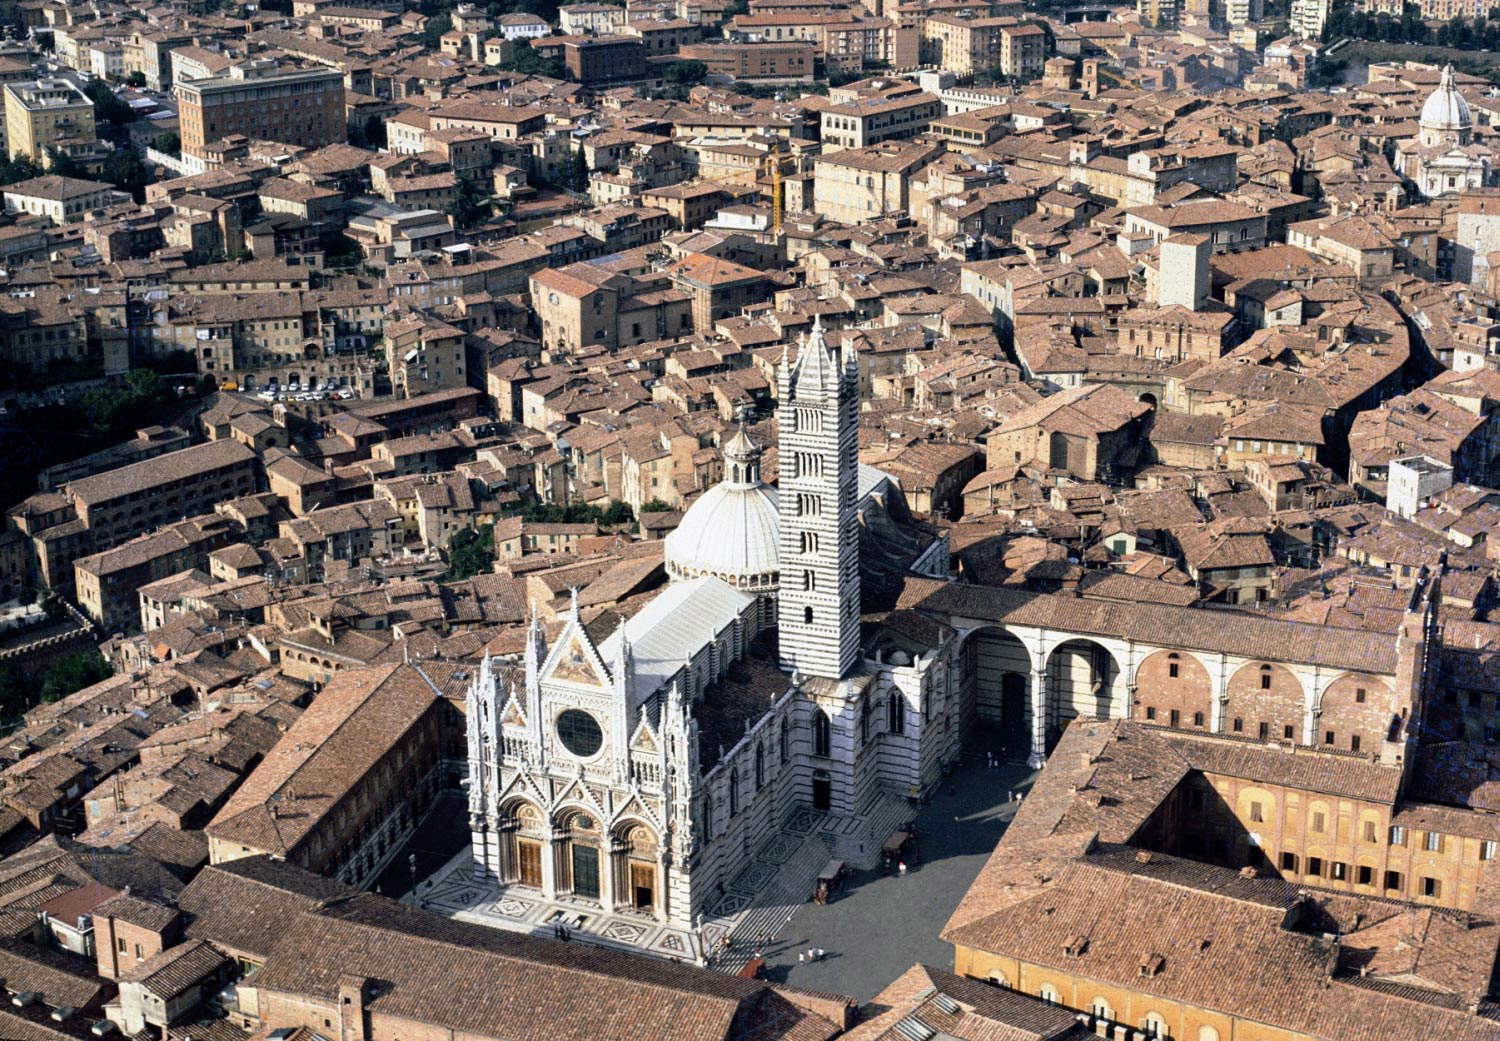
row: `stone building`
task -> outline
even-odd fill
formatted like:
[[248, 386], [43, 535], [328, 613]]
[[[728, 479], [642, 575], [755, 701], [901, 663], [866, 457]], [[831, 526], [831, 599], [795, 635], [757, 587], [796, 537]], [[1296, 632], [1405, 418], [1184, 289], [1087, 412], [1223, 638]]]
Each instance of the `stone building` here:
[[1474, 121], [1468, 102], [1458, 90], [1451, 65], [1445, 66], [1438, 88], [1424, 101], [1419, 120], [1419, 132], [1416, 138], [1402, 140], [1396, 144], [1396, 169], [1413, 184], [1424, 198], [1448, 196], [1494, 185], [1496, 174], [1493, 150], [1472, 140]]
[[[484, 874], [576, 913], [626, 913], [693, 931], [756, 851], [802, 807], [845, 820], [934, 785], [958, 749], [950, 671], [941, 649], [920, 654], [880, 650], [872, 661], [861, 650], [857, 370], [851, 353], [829, 347], [818, 323], [795, 359], [781, 363], [780, 493], [774, 496], [759, 484], [759, 451], [742, 435], [726, 446], [726, 482], [691, 507], [666, 551], [673, 584], [598, 643], [574, 607], [551, 644], [534, 617], [516, 681], [507, 684], [509, 666], [487, 659], [467, 696], [470, 797], [474, 860]], [[697, 959], [703, 953], [675, 939], [664, 952]], [[872, 835], [865, 845], [873, 858], [880, 839]]]

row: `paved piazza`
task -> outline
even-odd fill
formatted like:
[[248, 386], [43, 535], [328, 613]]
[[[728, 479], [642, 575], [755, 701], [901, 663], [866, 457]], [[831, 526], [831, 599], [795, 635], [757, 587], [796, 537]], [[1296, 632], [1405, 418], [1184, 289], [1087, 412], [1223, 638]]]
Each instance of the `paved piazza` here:
[[[835, 819], [802, 808], [793, 816], [785, 832], [766, 842], [695, 933], [628, 913], [602, 914], [595, 905], [564, 899], [550, 902], [513, 888], [503, 894], [492, 880], [477, 877], [468, 846], [459, 849], [417, 887], [422, 905], [465, 921], [550, 937], [557, 922], [566, 922], [578, 941], [715, 965], [725, 971], [738, 971], [758, 950], [765, 960], [767, 977], [810, 989], [846, 993], [865, 1002], [915, 961], [951, 964], [951, 949], [937, 934], [1001, 834], [1014, 809], [1009, 793], [1029, 783], [1033, 772], [1013, 760], [989, 768], [983, 748], [970, 752], [933, 798], [915, 814], [919, 830], [918, 856], [905, 877], [888, 876], [875, 864], [882, 838], [914, 816], [908, 804], [895, 798], [861, 819]], [[815, 879], [830, 858], [868, 865], [852, 874], [836, 899], [822, 907], [808, 901]], [[816, 964], [799, 963], [798, 951], [823, 946], [828, 956]], [[429, 836], [423, 847], [428, 865], [435, 845]]]

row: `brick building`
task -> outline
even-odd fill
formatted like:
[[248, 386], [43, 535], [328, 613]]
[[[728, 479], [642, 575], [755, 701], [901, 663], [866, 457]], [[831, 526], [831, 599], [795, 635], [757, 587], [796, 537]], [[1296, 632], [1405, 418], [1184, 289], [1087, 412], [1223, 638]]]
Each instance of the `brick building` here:
[[201, 155], [205, 145], [233, 134], [315, 148], [347, 140], [343, 73], [333, 69], [290, 70], [279, 67], [273, 62], [250, 62], [233, 67], [227, 75], [177, 84], [181, 140], [185, 153]]
[[462, 696], [467, 671], [464, 666], [430, 663], [420, 666], [398, 664], [355, 670], [336, 676], [302, 714], [207, 827], [211, 864], [264, 854], [358, 885], [368, 884], [399, 849], [448, 778], [444, 765], [451, 724], [445, 718], [452, 706], [440, 691]]

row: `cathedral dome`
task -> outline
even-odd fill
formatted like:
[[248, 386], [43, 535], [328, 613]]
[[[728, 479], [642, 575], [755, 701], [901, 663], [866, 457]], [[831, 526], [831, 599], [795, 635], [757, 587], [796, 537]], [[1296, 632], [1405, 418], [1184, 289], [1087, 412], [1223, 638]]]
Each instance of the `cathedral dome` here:
[[1419, 122], [1424, 129], [1453, 131], [1470, 129], [1473, 124], [1472, 117], [1468, 104], [1456, 87], [1451, 65], [1444, 67], [1439, 86], [1427, 99], [1423, 106]]
[[668, 573], [674, 580], [714, 576], [743, 591], [761, 592], [777, 589], [779, 564], [779, 523], [777, 493], [760, 481], [760, 450], [741, 429], [724, 448], [725, 478], [688, 508], [677, 528], [665, 539], [665, 560]]

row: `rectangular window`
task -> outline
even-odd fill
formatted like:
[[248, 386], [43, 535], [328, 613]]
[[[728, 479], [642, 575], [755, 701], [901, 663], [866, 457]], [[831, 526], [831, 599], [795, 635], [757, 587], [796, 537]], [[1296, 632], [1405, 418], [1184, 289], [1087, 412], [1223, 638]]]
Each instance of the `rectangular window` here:
[[1421, 879], [1421, 894], [1425, 897], [1436, 898], [1440, 897], [1441, 891], [1441, 885], [1438, 879], [1424, 876]]
[[1153, 722], [1156, 718], [1156, 708], [1149, 706], [1146, 709], [1146, 719]]
[[1378, 842], [1375, 822], [1371, 820], [1366, 820], [1363, 824], [1363, 835], [1364, 841], [1372, 843]]
[[1356, 752], [1360, 751], [1361, 745], [1361, 736], [1357, 735], [1351, 735], [1350, 747], [1352, 751]]
[[1396, 846], [1405, 846], [1405, 829], [1401, 826], [1391, 826], [1389, 830], [1389, 844]]
[[1365, 886], [1369, 886], [1373, 884], [1373, 867], [1366, 865], [1360, 865], [1357, 870], [1357, 884]]
[[1298, 858], [1296, 854], [1289, 852], [1282, 852], [1280, 860], [1280, 864], [1283, 871], [1294, 873], [1298, 870]]
[[1355, 697], [1356, 702], [1361, 704], [1365, 703], [1367, 696], [1366, 688], [1356, 688]]
[[1319, 876], [1323, 875], [1323, 862], [1321, 858], [1317, 857], [1308, 857], [1307, 862], [1307, 874]]
[[1200, 711], [1194, 713], [1194, 719], [1193, 717], [1194, 726], [1200, 727], [1204, 725], [1204, 714]]
[[1347, 864], [1340, 862], [1331, 862], [1331, 878], [1338, 881], [1343, 881], [1347, 879]]
[[1266, 722], [1260, 722], [1258, 728], [1258, 735], [1261, 740], [1267, 740], [1269, 737], [1269, 724]]
[[[1179, 665], [1176, 663], [1169, 663], [1169, 676], [1176, 679], [1179, 675]], [[1120, 543], [1120, 549], [1116, 552], [1123, 552], [1124, 543]]]
[[1294, 740], [1294, 729], [1293, 725], [1285, 725], [1283, 728], [1283, 739], [1289, 741]]
[[1180, 712], [1176, 709], [1171, 709], [1169, 712], [1169, 725], [1175, 728], [1179, 726], [1180, 720]]
[[1324, 744], [1330, 746], [1334, 744], [1335, 740], [1335, 731], [1325, 731], [1324, 740]]
[[1237, 733], [1243, 731], [1243, 720], [1237, 716], [1232, 723], [1232, 730]]
[[1400, 891], [1403, 887], [1403, 879], [1400, 872], [1387, 870], [1385, 873], [1384, 883], [1387, 890], [1393, 890]]
[[1430, 852], [1441, 853], [1443, 850], [1443, 834], [1429, 831], [1425, 834], [1424, 843], [1424, 850]]
[[1312, 816], [1312, 830], [1320, 833], [1325, 830], [1326, 818], [1324, 813], [1320, 812], [1314, 812]]
[[1481, 844], [1480, 859], [1486, 861], [1496, 859], [1497, 851], [1500, 851], [1500, 842], [1492, 841], [1486, 841]]

